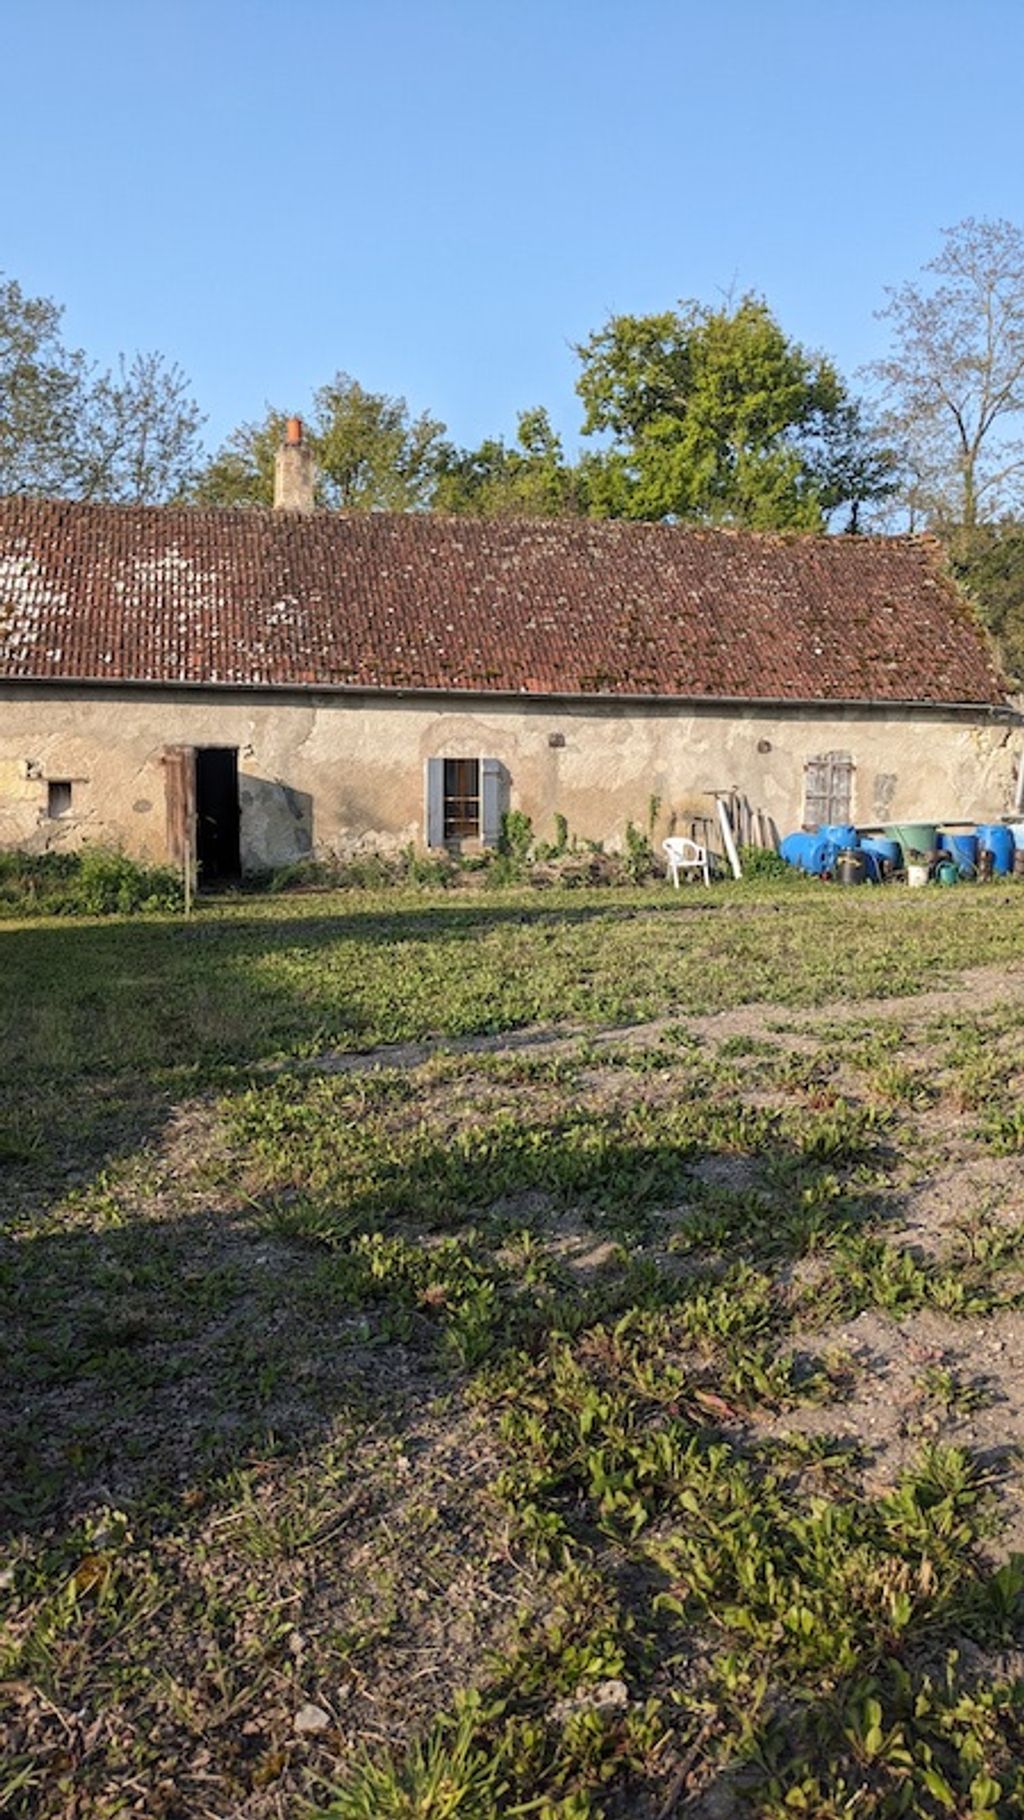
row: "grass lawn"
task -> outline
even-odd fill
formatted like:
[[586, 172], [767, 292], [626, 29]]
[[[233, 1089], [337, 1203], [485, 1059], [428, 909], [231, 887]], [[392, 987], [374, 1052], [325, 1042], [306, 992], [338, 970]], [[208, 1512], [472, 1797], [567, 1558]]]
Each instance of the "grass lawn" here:
[[498, 1820], [670, 1820], [670, 1816], [1005, 1816], [1024, 1812], [1024, 887], [850, 891], [797, 881], [782, 886], [558, 892], [421, 892], [221, 900], [192, 918], [0, 923], [0, 1729], [0, 1810], [19, 1820]]

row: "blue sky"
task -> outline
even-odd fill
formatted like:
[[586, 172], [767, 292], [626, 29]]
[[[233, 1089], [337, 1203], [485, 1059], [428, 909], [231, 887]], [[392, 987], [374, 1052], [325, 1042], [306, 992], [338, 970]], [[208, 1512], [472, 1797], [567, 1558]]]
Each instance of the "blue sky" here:
[[269, 402], [301, 411], [314, 387], [340, 370], [442, 418], [459, 444], [514, 431], [518, 409], [545, 403], [572, 449], [580, 422], [572, 347], [614, 312], [646, 312], [752, 289], [764, 295], [789, 335], [832, 355], [846, 375], [885, 349], [884, 286], [915, 276], [940, 245], [940, 230], [970, 214], [1024, 221], [1019, 92], [1024, 21], [1020, 0], [707, 0], [632, 0], [273, 0], [1, 0], [0, 25], [6, 81], [0, 124], [0, 272], [66, 305], [65, 336], [106, 365], [122, 350], [158, 348], [183, 366], [206, 413], [210, 446]]

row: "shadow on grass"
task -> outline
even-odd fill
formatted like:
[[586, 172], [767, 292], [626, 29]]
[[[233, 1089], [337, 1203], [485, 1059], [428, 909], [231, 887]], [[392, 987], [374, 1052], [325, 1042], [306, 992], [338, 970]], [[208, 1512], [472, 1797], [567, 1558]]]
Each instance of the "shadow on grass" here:
[[[4, 1312], [0, 1527], [15, 1531], [59, 1519], [96, 1504], [182, 1515], [189, 1498], [248, 1459], [312, 1446], [329, 1427], [364, 1421], [381, 1394], [380, 1358], [369, 1365], [359, 1326], [338, 1309], [317, 1311], [308, 1292], [308, 1261], [225, 1214], [201, 1213], [165, 1222], [140, 1220], [112, 1230], [68, 1232], [25, 1240], [9, 1249], [0, 1271]], [[410, 1375], [404, 1355], [390, 1360], [386, 1377], [396, 1384]]]
[[[655, 1215], [697, 1190], [694, 1172], [706, 1158], [727, 1153], [710, 1142], [642, 1140], [605, 1132], [595, 1153], [584, 1123], [579, 1148], [524, 1143], [518, 1126], [488, 1137], [485, 1167], [473, 1155], [454, 1155], [445, 1139], [416, 1146], [371, 1183], [339, 1180], [317, 1194], [269, 1192], [262, 1201], [164, 1214], [140, 1182], [137, 1213], [128, 1194], [105, 1196], [95, 1180], [85, 1193], [77, 1227], [74, 1203], [0, 1248], [0, 1527], [31, 1530], [98, 1504], [180, 1518], [189, 1498], [257, 1455], [305, 1453], [374, 1419], [395, 1435], [415, 1426], [427, 1406], [481, 1365], [543, 1348], [552, 1332], [571, 1335], [635, 1309], [653, 1313], [714, 1289], [729, 1261], [778, 1268], [820, 1239], [820, 1210], [795, 1213], [793, 1183], [808, 1193], [831, 1169], [795, 1155], [782, 1139], [762, 1147], [758, 1165], [780, 1176], [787, 1215], [767, 1199], [712, 1197], [705, 1208], [714, 1263], [684, 1255], [670, 1265], [665, 1247], [674, 1227]], [[599, 1234], [626, 1245], [595, 1266], [557, 1263], [553, 1275], [524, 1273], [504, 1249], [524, 1218], [507, 1210], [519, 1193], [535, 1197], [528, 1223], [541, 1248], [568, 1215], [591, 1251]], [[733, 1312], [719, 1294], [711, 1318], [711, 1343], [770, 1337], [777, 1320], [762, 1296]], [[862, 1200], [828, 1209], [834, 1234], [853, 1230], [865, 1216]]]
[[529, 1024], [535, 1006], [517, 970], [492, 957], [489, 967], [476, 967], [464, 952], [481, 934], [516, 926], [561, 928], [621, 921], [637, 914], [617, 904], [559, 909], [473, 903], [333, 912], [297, 917], [225, 917], [208, 910], [191, 923], [158, 919], [0, 925], [0, 1217], [24, 1214], [139, 1148], [164, 1126], [175, 1104], [275, 1058], [304, 1057], [441, 1034], [496, 1033]]
[[[588, 932], [630, 919], [677, 916], [676, 905], [509, 906], [476, 902], [286, 920], [256, 918], [43, 925], [0, 931], [6, 991], [0, 1049], [7, 1084], [0, 1119], [0, 1289], [5, 1307], [6, 1487], [8, 1521], [31, 1525], [89, 1502], [177, 1496], [190, 1481], [221, 1473], [272, 1434], [288, 1449], [316, 1443], [331, 1424], [385, 1398], [396, 1423], [405, 1419], [402, 1384], [428, 1378], [419, 1395], [436, 1393], [437, 1340], [453, 1323], [421, 1314], [430, 1258], [401, 1260], [383, 1285], [329, 1263], [365, 1231], [408, 1226], [454, 1232], [504, 1197], [541, 1190], [558, 1206], [612, 1211], [620, 1233], [681, 1194], [702, 1157], [729, 1153], [735, 1144], [711, 1126], [669, 1138], [655, 1130], [640, 1139], [587, 1119], [523, 1132], [521, 1120], [486, 1138], [482, 1153], [455, 1154], [445, 1139], [390, 1162], [376, 1185], [335, 1183], [305, 1232], [267, 1206], [243, 1214], [210, 1210], [216, 1191], [161, 1203], [157, 1152], [181, 1103], [246, 1083], [263, 1058], [381, 1040], [382, 1022], [357, 992], [376, 955], [376, 987], [391, 991], [396, 1034], [412, 1034], [448, 1003], [449, 951], [480, 932], [520, 924]], [[512, 1029], [537, 1005], [503, 956], [498, 978], [469, 967], [471, 995], [453, 1006], [449, 1031]], [[633, 1292], [652, 1301], [682, 1292], [656, 1272], [589, 1293], [571, 1285], [560, 1307], [509, 1330], [513, 1340], [624, 1308]], [[473, 1284], [467, 1285], [462, 1326], [445, 1358], [453, 1370], [495, 1350], [485, 1329], [474, 1339]], [[763, 1166], [786, 1163], [790, 1146], [760, 1125], [748, 1138]], [[434, 970], [417, 1006], [417, 979], [403, 974], [403, 942]], [[720, 1226], [723, 1243], [745, 1249], [729, 1223], [747, 1218], [743, 1206]], [[138, 1161], [138, 1181], [125, 1192], [117, 1167]], [[190, 1133], [178, 1133], [188, 1177]], [[397, 1330], [376, 1317], [398, 1312]]]
[[[415, 989], [418, 960], [455, 948], [460, 955], [443, 961], [453, 987], [468, 966], [461, 952], [492, 933], [521, 928], [538, 934], [680, 917], [676, 903], [507, 906], [476, 900], [449, 905], [244, 917], [207, 909], [191, 922], [152, 919], [95, 923], [67, 921], [0, 927], [0, 958], [5, 986], [0, 1011], [0, 1069], [6, 1075], [29, 1069], [46, 1075], [122, 1067], [174, 1066], [201, 1069], [223, 1062], [251, 1063], [278, 1050], [331, 1041], [357, 1042], [368, 1034], [395, 1041], [392, 1031], [375, 1032], [372, 1012], [358, 1003], [364, 967], [382, 969], [399, 1005], [404, 984]], [[518, 1018], [515, 1002], [493, 1008], [490, 1021], [483, 1001], [476, 1005], [478, 1028], [512, 1027], [529, 1011], [526, 999]], [[441, 1029], [452, 994], [433, 966], [430, 981]], [[410, 1013], [409, 1037], [422, 1034], [423, 1010]]]

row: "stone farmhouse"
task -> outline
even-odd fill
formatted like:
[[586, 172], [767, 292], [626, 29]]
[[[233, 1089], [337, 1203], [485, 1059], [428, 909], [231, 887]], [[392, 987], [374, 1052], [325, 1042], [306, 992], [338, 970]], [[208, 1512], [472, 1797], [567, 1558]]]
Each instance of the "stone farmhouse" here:
[[712, 792], [734, 791], [781, 832], [823, 821], [995, 819], [1013, 809], [1022, 729], [986, 639], [931, 539], [787, 536], [616, 522], [441, 519], [418, 515], [347, 516], [314, 511], [310, 456], [295, 419], [278, 459], [278, 507], [267, 511], [121, 507], [9, 498], [0, 502], [0, 845], [35, 850], [99, 840], [155, 861], [180, 860], [192, 842], [205, 879], [262, 871], [316, 855], [495, 843], [505, 808], [521, 808], [545, 839], [563, 814], [573, 835], [620, 846], [627, 821], [644, 822], [652, 796], [661, 800], [658, 833], [687, 830], [713, 809]]

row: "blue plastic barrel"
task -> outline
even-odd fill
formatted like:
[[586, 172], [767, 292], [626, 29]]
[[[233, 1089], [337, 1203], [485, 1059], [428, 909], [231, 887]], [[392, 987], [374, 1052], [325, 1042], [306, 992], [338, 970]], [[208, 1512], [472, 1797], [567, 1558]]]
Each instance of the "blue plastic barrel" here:
[[882, 837], [870, 837], [861, 840], [861, 850], [870, 854], [881, 864], [887, 864], [893, 871], [902, 867], [902, 850], [899, 842]]
[[1004, 824], [978, 825], [977, 834], [978, 843], [981, 850], [991, 852], [993, 859], [993, 872], [998, 875], [1010, 875], [1013, 870], [1014, 841], [1011, 829]]
[[836, 824], [819, 826], [818, 833], [821, 837], [832, 844], [839, 851], [854, 851], [860, 846], [856, 828], [851, 825]]
[[836, 850], [834, 845], [817, 834], [798, 832], [785, 836], [780, 845], [780, 856], [791, 865], [809, 874], [820, 875], [831, 867], [834, 862]]
[[956, 865], [961, 876], [970, 877], [975, 873], [977, 865], [978, 845], [978, 835], [971, 833], [952, 833], [942, 830], [937, 837], [940, 850], [948, 853]]

